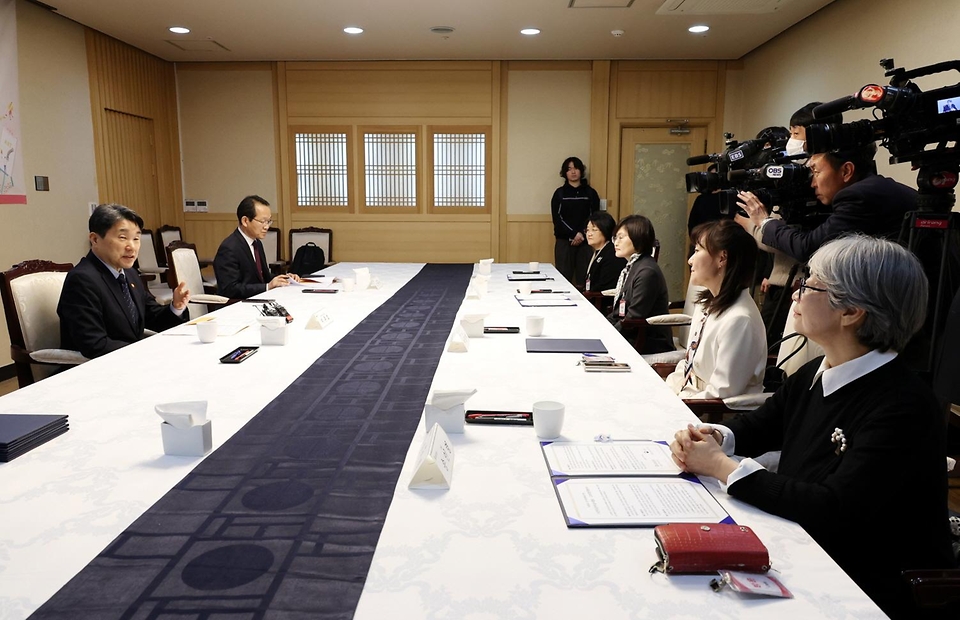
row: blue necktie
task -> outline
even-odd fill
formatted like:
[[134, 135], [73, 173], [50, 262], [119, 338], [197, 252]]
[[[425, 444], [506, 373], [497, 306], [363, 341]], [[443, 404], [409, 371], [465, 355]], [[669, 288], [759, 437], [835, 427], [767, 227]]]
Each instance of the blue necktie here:
[[134, 325], [137, 325], [138, 321], [138, 313], [137, 308], [129, 290], [129, 287], [124, 273], [122, 271], [117, 279], [120, 286], [125, 303], [126, 310]]

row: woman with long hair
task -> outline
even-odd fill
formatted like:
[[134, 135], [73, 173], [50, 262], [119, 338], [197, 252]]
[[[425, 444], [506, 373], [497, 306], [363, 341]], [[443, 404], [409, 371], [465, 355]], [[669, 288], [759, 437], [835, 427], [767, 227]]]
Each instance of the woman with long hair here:
[[761, 392], [766, 360], [766, 337], [761, 315], [749, 291], [758, 250], [754, 239], [732, 220], [719, 220], [698, 225], [692, 232], [695, 250], [688, 262], [691, 268], [690, 284], [706, 287], [699, 296], [691, 327], [690, 341], [685, 357], [667, 378], [668, 385], [683, 398], [725, 398], [736, 395]]

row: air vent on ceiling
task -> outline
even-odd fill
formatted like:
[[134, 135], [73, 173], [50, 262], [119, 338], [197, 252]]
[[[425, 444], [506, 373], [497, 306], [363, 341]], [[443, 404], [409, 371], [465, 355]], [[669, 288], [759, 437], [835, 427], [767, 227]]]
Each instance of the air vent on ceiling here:
[[567, 8], [578, 9], [611, 8], [615, 9], [630, 8], [635, 0], [570, 0]]
[[792, 0], [667, 0], [655, 13], [659, 15], [710, 15], [733, 14], [754, 14], [775, 12]]
[[430, 28], [431, 33], [444, 35], [453, 33], [455, 29], [449, 26], [439, 26]]
[[212, 39], [200, 40], [178, 39], [176, 40], [167, 40], [165, 41], [180, 50], [191, 52], [213, 52], [232, 51]]

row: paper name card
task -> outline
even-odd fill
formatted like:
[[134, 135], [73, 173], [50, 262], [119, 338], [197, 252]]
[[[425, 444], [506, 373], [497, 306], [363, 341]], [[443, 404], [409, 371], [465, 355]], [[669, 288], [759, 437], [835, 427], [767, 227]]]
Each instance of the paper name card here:
[[447, 350], [449, 352], [468, 352], [469, 344], [469, 338], [464, 329], [458, 324], [453, 329], [451, 337], [448, 343]]
[[320, 330], [325, 328], [333, 322], [333, 317], [331, 316], [326, 308], [321, 308], [312, 314], [306, 325], [306, 329]]
[[377, 289], [381, 289], [382, 287], [382, 283], [379, 277], [374, 276], [371, 280], [369, 286], [369, 288]]
[[438, 424], [434, 424], [427, 435], [417, 459], [414, 474], [408, 486], [411, 489], [449, 489], [452, 479], [454, 460], [454, 450], [447, 435]]

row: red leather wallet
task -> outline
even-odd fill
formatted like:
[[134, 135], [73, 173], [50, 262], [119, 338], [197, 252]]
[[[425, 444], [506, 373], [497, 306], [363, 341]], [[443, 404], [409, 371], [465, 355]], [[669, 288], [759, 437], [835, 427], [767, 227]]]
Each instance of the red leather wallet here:
[[651, 567], [650, 572], [657, 571], [674, 574], [711, 573], [723, 569], [762, 573], [770, 569], [769, 552], [751, 529], [745, 526], [725, 524], [695, 524], [679, 523], [662, 525], [653, 528], [659, 561]]

